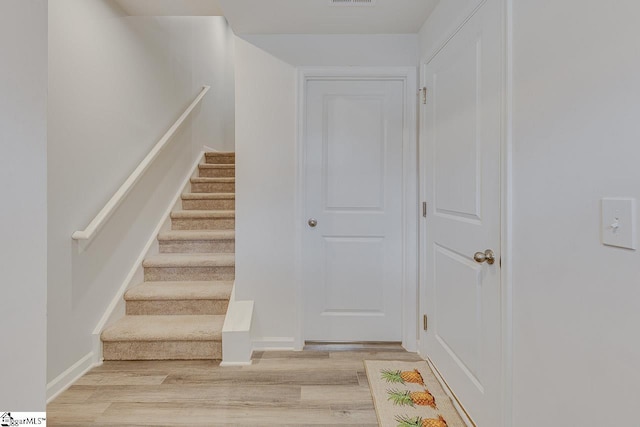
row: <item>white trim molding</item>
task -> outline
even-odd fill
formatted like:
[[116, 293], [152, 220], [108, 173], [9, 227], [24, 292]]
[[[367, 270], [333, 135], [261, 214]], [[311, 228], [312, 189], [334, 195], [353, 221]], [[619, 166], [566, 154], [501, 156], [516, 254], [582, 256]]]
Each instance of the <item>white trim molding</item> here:
[[298, 351], [303, 349], [301, 348], [297, 348], [296, 338], [292, 337], [263, 337], [265, 338], [256, 339], [252, 341], [253, 351]]
[[297, 125], [295, 203], [296, 233], [295, 241], [297, 290], [296, 298], [297, 306], [297, 329], [293, 344], [294, 350], [301, 350], [304, 346], [304, 312], [303, 272], [301, 267], [303, 246], [302, 241], [303, 225], [305, 174], [304, 176], [305, 156], [304, 144], [305, 138], [305, 126], [306, 84], [312, 80], [343, 79], [364, 80], [389, 80], [403, 82], [404, 88], [403, 190], [403, 276], [402, 291], [403, 295], [402, 346], [410, 352], [417, 352], [418, 249], [417, 232], [418, 228], [417, 207], [417, 140], [416, 113], [417, 71], [415, 67], [300, 67], [298, 71], [297, 98]]
[[101, 362], [97, 362], [93, 352], [89, 352], [70, 367], [47, 384], [46, 390], [47, 404], [51, 402], [68, 388], [81, 377], [90, 370], [95, 367], [101, 365]]
[[502, 325], [503, 391], [503, 412], [502, 427], [513, 427], [513, 278], [512, 274], [513, 268], [512, 254], [513, 250], [513, 136], [512, 128], [513, 118], [513, 31], [512, 27], [513, 17], [513, 0], [501, 0], [502, 4], [504, 30], [503, 39], [504, 43], [503, 50], [504, 61], [503, 66], [504, 79], [503, 104], [503, 131], [501, 155], [502, 174], [501, 179], [502, 187], [501, 202], [502, 210], [501, 249], [502, 253], [501, 266], [502, 303]]
[[203, 86], [203, 88], [194, 100], [178, 119], [152, 149], [96, 216], [83, 231], [75, 231], [72, 235], [72, 240], [90, 242], [98, 232], [110, 218], [123, 201], [168, 143], [176, 132], [210, 89], [210, 86]]

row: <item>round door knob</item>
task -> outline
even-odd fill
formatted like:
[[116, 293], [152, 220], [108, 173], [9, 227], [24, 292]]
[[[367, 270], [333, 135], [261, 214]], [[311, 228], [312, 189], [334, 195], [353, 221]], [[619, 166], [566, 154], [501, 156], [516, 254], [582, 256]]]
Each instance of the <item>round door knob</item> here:
[[312, 218], [308, 220], [308, 225], [313, 228], [317, 226], [317, 220], [313, 218]]
[[479, 263], [483, 263], [485, 262], [490, 265], [494, 264], [495, 260], [495, 256], [493, 251], [489, 249], [488, 249], [483, 252], [476, 252], [474, 255], [474, 260]]

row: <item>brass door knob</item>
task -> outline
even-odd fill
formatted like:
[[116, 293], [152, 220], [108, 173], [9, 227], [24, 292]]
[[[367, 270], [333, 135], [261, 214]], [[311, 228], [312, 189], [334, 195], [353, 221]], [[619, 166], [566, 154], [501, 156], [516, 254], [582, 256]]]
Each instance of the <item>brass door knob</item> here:
[[308, 225], [313, 228], [317, 226], [317, 220], [313, 218], [312, 218], [308, 220]]
[[494, 264], [495, 260], [495, 256], [493, 251], [489, 249], [488, 249], [483, 252], [476, 252], [474, 255], [474, 260], [478, 263], [483, 263], [485, 262], [490, 265]]

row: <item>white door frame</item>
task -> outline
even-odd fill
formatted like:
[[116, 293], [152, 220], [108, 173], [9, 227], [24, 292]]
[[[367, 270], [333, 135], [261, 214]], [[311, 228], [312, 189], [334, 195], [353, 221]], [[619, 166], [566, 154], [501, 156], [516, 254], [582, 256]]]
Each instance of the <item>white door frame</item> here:
[[403, 257], [402, 302], [403, 310], [402, 329], [402, 346], [409, 351], [417, 352], [418, 282], [418, 247], [417, 232], [418, 228], [417, 175], [418, 160], [417, 155], [417, 119], [416, 112], [417, 72], [416, 67], [300, 67], [298, 71], [297, 140], [296, 147], [295, 217], [297, 222], [295, 229], [295, 258], [297, 285], [295, 298], [297, 306], [297, 327], [294, 345], [295, 350], [302, 350], [304, 343], [304, 293], [302, 263], [303, 240], [303, 232], [306, 221], [304, 214], [305, 162], [305, 145], [306, 89], [308, 81], [321, 80], [389, 80], [402, 82], [404, 88], [403, 188]]
[[[502, 324], [501, 339], [503, 364], [502, 369], [502, 425], [497, 427], [513, 427], [513, 402], [512, 397], [513, 383], [513, 333], [512, 294], [513, 290], [512, 273], [512, 253], [513, 241], [512, 226], [513, 222], [512, 195], [512, 171], [513, 167], [512, 156], [512, 99], [513, 95], [512, 86], [512, 51], [513, 43], [512, 20], [513, 0], [500, 0], [501, 6], [503, 26], [502, 49], [503, 54], [502, 73], [502, 124], [501, 128], [500, 169], [501, 187], [500, 191], [501, 215], [501, 269], [500, 273], [501, 287], [501, 314]], [[422, 87], [423, 72], [424, 68], [433, 58], [476, 12], [487, 0], [475, 0], [463, 13], [460, 20], [456, 22], [446, 31], [441, 36], [436, 44], [420, 59], [420, 82]], [[424, 196], [419, 188], [420, 197]], [[429, 357], [421, 354], [423, 358]]]

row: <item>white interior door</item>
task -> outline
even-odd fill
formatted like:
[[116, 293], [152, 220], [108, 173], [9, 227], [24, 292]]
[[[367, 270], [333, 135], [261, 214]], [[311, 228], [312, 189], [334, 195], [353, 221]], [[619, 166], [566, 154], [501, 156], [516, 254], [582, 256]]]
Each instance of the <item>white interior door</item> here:
[[306, 86], [305, 149], [305, 222], [303, 237], [303, 269], [305, 312], [303, 334], [306, 341], [402, 341], [402, 216], [404, 87], [402, 81], [386, 80], [328, 79], [308, 81]]
[[[421, 304], [429, 319], [428, 331], [421, 333], [421, 351], [429, 357], [475, 423], [481, 427], [501, 426], [501, 366], [500, 243], [501, 218], [500, 201], [500, 162], [502, 103], [502, 46], [500, 1], [488, 0], [424, 68], [424, 81], [428, 91], [427, 104], [422, 108], [421, 149], [421, 188], [429, 207], [422, 232], [421, 259]], [[494, 253], [495, 263], [474, 261], [474, 254], [488, 249]]]

